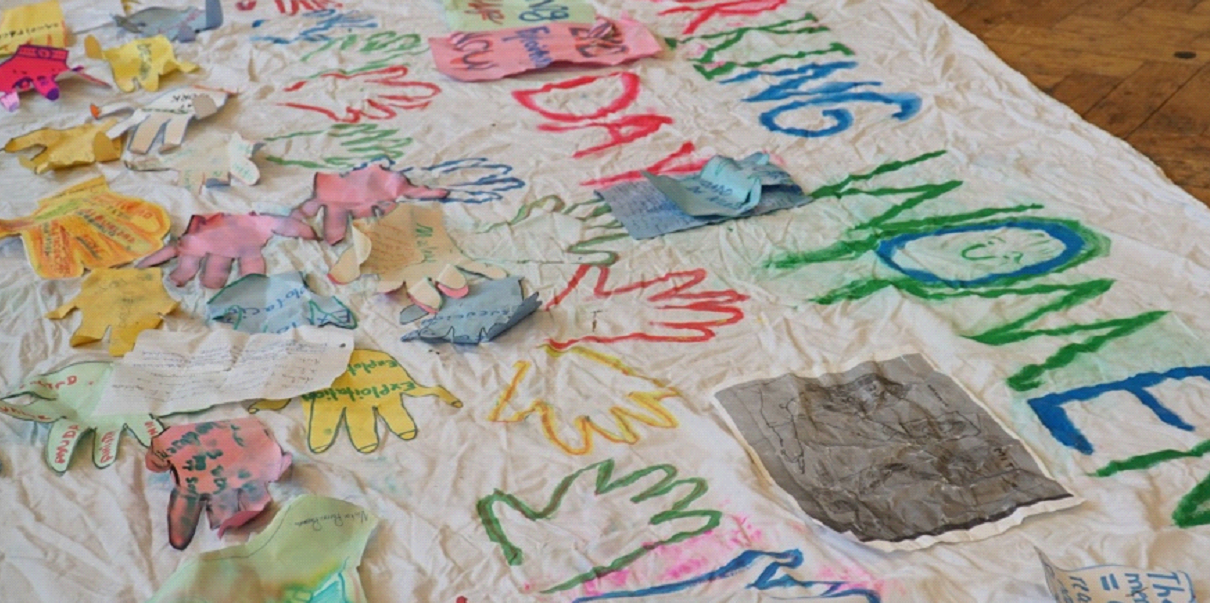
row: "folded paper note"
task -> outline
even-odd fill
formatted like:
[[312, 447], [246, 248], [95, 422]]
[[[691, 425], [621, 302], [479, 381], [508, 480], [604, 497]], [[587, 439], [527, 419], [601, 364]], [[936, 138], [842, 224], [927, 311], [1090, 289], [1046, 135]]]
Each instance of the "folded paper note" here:
[[723, 216], [728, 217], [738, 217], [750, 211], [760, 202], [762, 180], [743, 165], [728, 157], [716, 156], [707, 162], [699, 174], [679, 179], [642, 172], [643, 176], [686, 214], [699, 217]]
[[178, 302], [167, 295], [162, 282], [162, 273], [158, 268], [146, 269], [99, 269], [87, 275], [81, 285], [81, 291], [74, 299], [46, 315], [53, 319], [62, 319], [78, 308], [83, 315], [80, 325], [72, 335], [70, 342], [72, 347], [100, 341], [109, 330], [109, 354], [120, 357], [133, 349], [138, 334], [145, 330], [157, 328], [162, 322], [162, 316], [171, 312], [178, 306]]
[[66, 48], [67, 32], [61, 7], [57, 0], [51, 0], [6, 9], [0, 16], [0, 56], [12, 54], [23, 44], [30, 44], [60, 48]]
[[135, 198], [112, 193], [102, 176], [67, 189], [53, 196], [41, 200], [37, 212], [27, 217], [0, 221], [0, 237], [21, 235], [30, 262], [36, 273], [45, 278], [68, 278], [82, 275], [84, 270], [116, 266], [127, 263], [161, 248], [163, 238], [170, 226], [169, 216], [160, 206]]
[[788, 374], [777, 378], [749, 382], [720, 391], [716, 396], [769, 476], [793, 497], [808, 515], [828, 527], [883, 551], [921, 549], [939, 542], [971, 541], [991, 536], [1019, 523], [1027, 515], [1070, 507], [1081, 502], [1053, 480], [1019, 440], [1012, 436], [958, 384], [936, 370], [922, 355], [914, 354], [886, 361], [862, 363], [846, 371], [809, 378]]
[[596, 20], [596, 14], [592, 6], [583, 0], [443, 0], [447, 23], [452, 30], [459, 32], [470, 32], [531, 27], [559, 23], [590, 25]]
[[157, 139], [162, 138], [162, 149], [170, 149], [181, 144], [190, 121], [194, 119], [203, 119], [216, 113], [226, 102], [227, 94], [222, 91], [191, 87], [174, 89], [157, 97], [145, 106], [139, 107], [123, 102], [100, 107], [92, 106], [92, 113], [95, 118], [121, 111], [132, 111], [131, 115], [105, 133], [112, 139], [133, 128], [133, 135], [129, 137], [129, 150], [141, 154], [148, 152]]
[[[803, 205], [812, 201], [783, 169], [768, 162], [768, 155], [758, 153], [731, 164], [732, 168], [759, 180], [758, 201], [743, 213], [736, 216], [720, 212], [709, 215], [691, 215], [648, 180], [619, 184], [599, 192], [615, 217], [634, 239], [645, 239], [731, 220], [737, 217], [755, 216]], [[717, 199], [709, 204], [694, 205], [708, 208], [716, 203]]]
[[45, 46], [37, 46], [25, 44], [18, 47], [16, 53], [0, 64], [0, 103], [9, 111], [15, 111], [19, 105], [19, 93], [33, 89], [49, 100], [57, 100], [61, 94], [56, 80], [61, 74], [77, 75], [93, 83], [104, 86], [108, 84], [84, 73], [82, 67], [68, 67], [67, 62], [68, 50]]
[[151, 7], [142, 9], [126, 17], [114, 15], [114, 20], [117, 25], [128, 31], [145, 36], [162, 35], [173, 41], [188, 42], [196, 40], [196, 33], [217, 28], [223, 23], [223, 14], [220, 0], [206, 0], [205, 10], [194, 8], [174, 9], [162, 7]]
[[227, 286], [207, 302], [209, 319], [229, 324], [236, 330], [248, 333], [282, 333], [301, 325], [323, 326], [328, 325], [349, 329], [357, 327], [357, 321], [352, 311], [337, 298], [319, 295], [310, 290], [305, 281], [302, 273], [289, 273], [270, 277], [263, 275], [248, 275]]
[[455, 79], [463, 81], [482, 81], [493, 80], [562, 63], [585, 65], [614, 65], [658, 54], [661, 50], [659, 43], [642, 24], [626, 18], [615, 20], [599, 18], [593, 24], [580, 26], [559, 22], [524, 28], [477, 32], [458, 32], [444, 38], [430, 38], [429, 43], [438, 70]]
[[440, 206], [399, 205], [383, 217], [373, 221], [359, 221], [354, 223], [352, 244], [332, 268], [328, 276], [335, 282], [342, 284], [351, 282], [364, 274], [379, 274], [378, 291], [386, 293], [405, 287], [411, 302], [431, 312], [436, 312], [442, 304], [442, 293], [454, 298], [465, 296], [469, 288], [462, 270], [491, 278], [502, 278], [507, 275], [502, 269], [470, 259], [460, 251], [445, 229]]
[[168, 504], [169, 543], [178, 550], [186, 548], [193, 538], [201, 513], [205, 509], [211, 529], [216, 529], [221, 538], [227, 529], [241, 526], [260, 514], [272, 500], [267, 485], [278, 479], [291, 464], [291, 456], [283, 451], [260, 422], [254, 416], [235, 420], [176, 425], [154, 438], [146, 455], [146, 467], [153, 472], [171, 472], [174, 485]]
[[375, 164], [360, 167], [343, 174], [317, 172], [314, 178], [313, 195], [294, 211], [300, 217], [312, 218], [324, 210], [323, 229], [325, 242], [333, 245], [343, 241], [349, 228], [350, 220], [382, 215], [391, 211], [399, 199], [405, 197], [416, 199], [442, 199], [448, 194], [445, 190], [412, 185], [407, 176]]
[[[67, 471], [76, 445], [89, 431], [93, 432], [93, 464], [99, 468], [109, 467], [116, 459], [122, 432], [128, 430], [145, 446], [149, 446], [153, 437], [163, 431], [161, 423], [148, 413], [106, 414], [97, 411], [97, 404], [111, 376], [112, 362], [81, 362], [31, 379], [16, 391], [4, 397], [5, 402], [0, 403], [0, 413], [19, 419], [51, 424], [46, 445], [46, 462], [54, 470], [61, 473]], [[27, 396], [35, 398], [32, 403], [20, 405], [10, 404], [11, 400]]]
[[1114, 565], [1102, 565], [1073, 570], [1063, 570], [1054, 565], [1041, 550], [1037, 550], [1045, 571], [1047, 586], [1056, 603], [1197, 603], [1190, 577], [1186, 572], [1161, 570], [1146, 570]]
[[20, 157], [21, 164], [39, 174], [50, 170], [110, 161], [120, 158], [122, 149], [122, 138], [111, 139], [104, 133], [114, 125], [117, 121], [111, 120], [106, 122], [86, 124], [62, 130], [47, 128], [36, 130], [12, 139], [4, 147], [4, 151], [12, 153], [35, 147], [42, 147], [42, 150], [31, 158]]
[[[420, 397], [433, 396], [456, 408], [462, 408], [462, 403], [442, 386], [425, 386], [415, 381], [396, 359], [384, 352], [360, 349], [352, 352], [347, 369], [327, 389], [301, 395], [301, 400], [306, 409], [309, 450], [316, 453], [326, 452], [335, 442], [341, 423], [346, 425], [351, 443], [360, 453], [368, 453], [377, 449], [380, 443], [376, 421], [381, 418], [391, 432], [404, 440], [415, 439], [419, 430], [404, 403], [403, 397]], [[264, 410], [281, 410], [289, 404], [289, 399], [257, 402], [249, 410], [253, 412]]]
[[178, 172], [177, 184], [195, 192], [200, 192], [204, 186], [229, 186], [232, 177], [247, 185], [254, 185], [260, 178], [259, 170], [251, 158], [259, 143], [249, 142], [238, 134], [222, 136], [214, 134], [196, 139], [188, 148], [181, 148], [169, 154], [156, 157], [144, 157], [126, 161], [127, 167], [140, 171], [174, 170]]
[[[401, 339], [405, 341], [418, 339], [429, 342], [447, 341], [462, 344], [475, 344], [490, 340], [512, 327], [531, 314], [541, 305], [537, 293], [524, 297], [520, 276], [514, 276], [498, 280], [491, 280], [470, 285], [469, 292], [465, 297], [448, 300], [435, 316], [421, 323], [418, 329], [404, 335]], [[405, 324], [412, 321], [405, 308], [401, 321]]]
[[175, 285], [182, 286], [201, 271], [201, 282], [204, 287], [215, 289], [225, 286], [230, 276], [232, 264], [238, 261], [240, 275], [263, 274], [267, 268], [261, 250], [275, 234], [311, 240], [316, 238], [314, 231], [307, 225], [289, 216], [259, 215], [254, 212], [249, 214], [222, 214], [196, 215], [191, 218], [185, 232], [174, 243], [138, 262], [140, 267], [158, 265], [178, 257], [177, 267], [168, 275]]
[[265, 398], [273, 399], [288, 398], [327, 388], [344, 371], [353, 348], [353, 335], [350, 331], [302, 326], [283, 334], [247, 334], [225, 329], [215, 329], [202, 333], [146, 331], [139, 337], [134, 349], [115, 365], [113, 377], [97, 405], [98, 413], [150, 412], [158, 416], [203, 410], [219, 404]]
[[245, 544], [203, 553], [188, 561], [173, 573], [148, 603], [263, 601], [303, 601], [341, 603], [364, 603], [365, 599], [357, 570], [365, 547], [379, 519], [356, 505], [336, 499], [310, 495], [304, 495], [290, 500], [276, 515], [268, 526]]

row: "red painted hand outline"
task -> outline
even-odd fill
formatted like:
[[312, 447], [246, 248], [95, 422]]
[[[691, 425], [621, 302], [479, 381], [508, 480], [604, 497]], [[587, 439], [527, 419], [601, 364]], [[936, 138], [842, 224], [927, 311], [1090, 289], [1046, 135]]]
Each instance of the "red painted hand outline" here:
[[[582, 318], [591, 316], [596, 329], [596, 314], [607, 310], [591, 311], [592, 301], [608, 301], [607, 309], [614, 308], [613, 316], [636, 316], [641, 323], [628, 332], [615, 335], [588, 335], [566, 339], [552, 337], [547, 341], [554, 349], [565, 350], [580, 342], [614, 343], [628, 340], [689, 343], [707, 341], [715, 337], [717, 328], [739, 322], [745, 316], [738, 304], [749, 297], [732, 290], [695, 290], [707, 277], [705, 269], [671, 272], [660, 277], [609, 287], [610, 267], [581, 265], [565, 287], [553, 297], [546, 309], [555, 308], [575, 292], [579, 293], [575, 312]], [[635, 305], [656, 310], [672, 320], [649, 320], [646, 312], [636, 311]], [[582, 284], [592, 271], [596, 271], [595, 281], [590, 292], [580, 291]], [[630, 304], [615, 298], [630, 296]]]
[[[291, 102], [279, 103], [280, 105], [319, 113], [338, 123], [360, 123], [362, 119], [373, 120], [389, 120], [398, 116], [397, 110], [424, 109], [442, 89], [434, 83], [405, 80], [408, 70], [405, 65], [394, 65], [388, 67], [351, 74], [340, 70], [323, 73], [313, 78], [301, 80], [283, 88], [284, 92], [295, 92], [304, 88], [309, 84], [322, 82], [326, 85], [337, 85], [348, 82], [356, 89], [359, 107], [344, 105], [335, 109], [309, 104]], [[329, 97], [341, 104], [337, 94], [320, 92], [320, 96]], [[337, 113], [343, 108], [343, 115]]]

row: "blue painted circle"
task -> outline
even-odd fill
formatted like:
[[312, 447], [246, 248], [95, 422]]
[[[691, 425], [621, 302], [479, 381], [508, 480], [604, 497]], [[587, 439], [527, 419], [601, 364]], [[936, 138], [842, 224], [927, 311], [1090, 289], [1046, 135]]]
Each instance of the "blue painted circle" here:
[[[1041, 275], [1062, 267], [1075, 258], [1086, 246], [1086, 240], [1067, 225], [1056, 222], [1020, 220], [1005, 222], [954, 226], [926, 232], [899, 235], [881, 242], [875, 252], [884, 264], [914, 280], [927, 284], [942, 284], [955, 288], [983, 286], [1002, 279]], [[994, 273], [974, 279], [965, 280], [945, 279], [927, 271], [903, 267], [894, 260], [894, 256], [909, 243], [921, 239], [957, 233], [998, 230], [1015, 229], [1039, 231], [1060, 242], [1064, 247], [1063, 251], [1055, 257], [1041, 262], [1024, 266], [1010, 272]]]

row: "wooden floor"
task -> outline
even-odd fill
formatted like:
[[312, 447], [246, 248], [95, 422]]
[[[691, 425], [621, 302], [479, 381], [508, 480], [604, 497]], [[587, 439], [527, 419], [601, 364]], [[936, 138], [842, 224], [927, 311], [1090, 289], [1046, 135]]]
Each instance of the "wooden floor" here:
[[1041, 89], [1074, 109], [1090, 122], [1125, 140], [1160, 165], [1173, 181], [1210, 206], [1210, 0], [933, 0], [934, 4], [974, 34]]

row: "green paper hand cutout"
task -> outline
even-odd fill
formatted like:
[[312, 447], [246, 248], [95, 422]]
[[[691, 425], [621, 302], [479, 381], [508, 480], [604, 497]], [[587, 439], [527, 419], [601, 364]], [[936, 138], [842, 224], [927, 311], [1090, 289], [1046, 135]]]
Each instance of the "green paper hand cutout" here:
[[357, 571], [363, 551], [379, 519], [354, 504], [330, 498], [306, 495], [294, 499], [278, 513], [268, 527], [245, 544], [201, 554], [178, 569], [147, 603], [224, 603], [236, 601], [283, 602], [366, 603], [366, 599]]
[[129, 429], [145, 447], [150, 445], [152, 438], [165, 430], [159, 420], [149, 414], [93, 416], [93, 411], [110, 377], [113, 365], [108, 362], [83, 362], [33, 378], [17, 391], [2, 398], [6, 400], [22, 396], [32, 396], [38, 399], [27, 405], [0, 404], [0, 412], [19, 419], [48, 423], [52, 423], [46, 447], [46, 462], [54, 471], [62, 473], [67, 470], [75, 447], [86, 432], [93, 431], [94, 444], [93, 461], [97, 468], [105, 468], [115, 462], [122, 430]]

